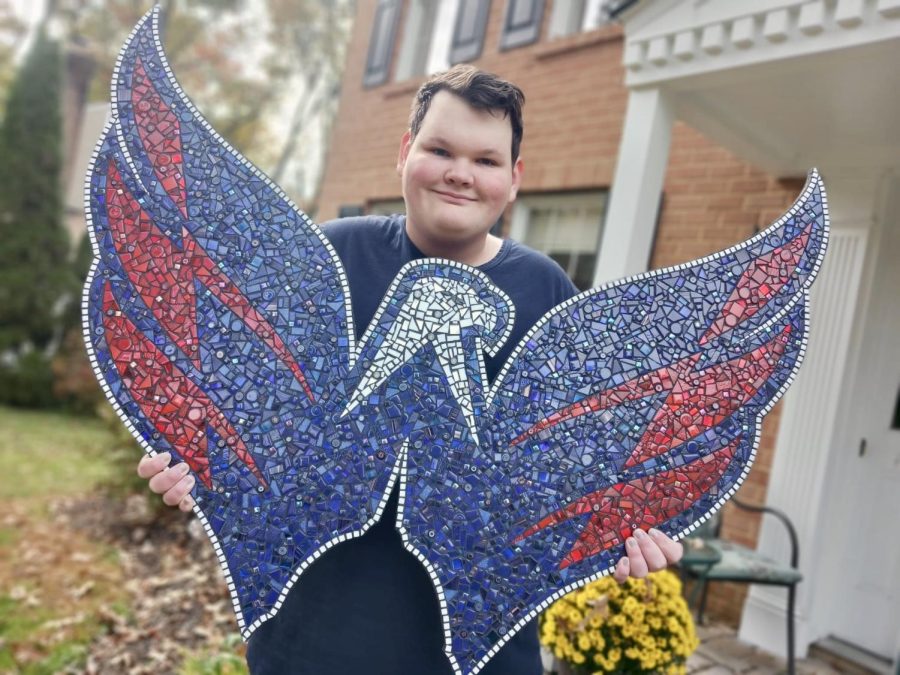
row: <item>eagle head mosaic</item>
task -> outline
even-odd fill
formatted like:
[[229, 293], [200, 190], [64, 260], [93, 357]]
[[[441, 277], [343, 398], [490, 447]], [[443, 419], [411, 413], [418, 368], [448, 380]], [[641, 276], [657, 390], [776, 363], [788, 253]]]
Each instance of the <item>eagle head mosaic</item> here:
[[438, 259], [417, 260], [401, 269], [362, 339], [356, 341], [348, 285], [340, 260], [320, 230], [274, 185], [214, 131], [179, 88], [162, 52], [155, 9], [135, 29], [121, 52], [112, 84], [112, 114], [87, 175], [86, 200], [95, 258], [84, 295], [85, 338], [96, 375], [122, 420], [148, 454], [168, 451], [196, 476], [195, 509], [219, 557], [244, 638], [277, 612], [290, 588], [317, 557], [379, 521], [392, 490], [400, 491], [396, 528], [431, 576], [443, 619], [446, 655], [457, 674], [476, 674], [509, 638], [559, 596], [612, 571], [632, 530], [655, 527], [679, 539], [720, 508], [741, 484], [754, 458], [762, 417], [785, 391], [801, 363], [808, 327], [808, 291], [823, 258], [827, 236], [827, 209], [820, 177], [813, 170], [799, 199], [782, 218], [750, 240], [702, 260], [647, 273], [584, 292], [549, 311], [522, 339], [493, 383], [485, 376], [484, 355], [497, 353], [509, 334], [516, 308], [482, 273], [465, 265]]

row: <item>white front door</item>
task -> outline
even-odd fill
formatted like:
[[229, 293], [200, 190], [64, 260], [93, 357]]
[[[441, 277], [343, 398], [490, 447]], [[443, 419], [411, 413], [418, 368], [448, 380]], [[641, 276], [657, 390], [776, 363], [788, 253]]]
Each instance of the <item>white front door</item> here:
[[879, 237], [868, 305], [862, 323], [856, 372], [847, 380], [851, 383], [838, 417], [839, 458], [840, 478], [832, 484], [833, 513], [837, 515], [832, 532], [822, 535], [831, 538], [831, 546], [826, 547], [839, 564], [834, 587], [820, 591], [834, 594], [835, 600], [827, 622], [833, 635], [893, 661], [897, 653], [900, 624], [900, 418], [900, 255], [900, 198], [895, 198]]

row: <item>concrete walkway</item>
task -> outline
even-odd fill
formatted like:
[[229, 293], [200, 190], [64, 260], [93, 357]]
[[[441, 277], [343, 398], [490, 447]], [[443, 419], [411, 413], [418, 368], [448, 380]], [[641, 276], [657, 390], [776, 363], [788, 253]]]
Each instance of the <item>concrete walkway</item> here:
[[[750, 675], [772, 675], [786, 672], [786, 661], [763, 651], [738, 639], [733, 629], [718, 623], [696, 627], [701, 641], [700, 647], [688, 660], [688, 674], [719, 675], [745, 674]], [[796, 669], [798, 675], [839, 675], [840, 671], [836, 670], [826, 663], [813, 659], [797, 660]]]

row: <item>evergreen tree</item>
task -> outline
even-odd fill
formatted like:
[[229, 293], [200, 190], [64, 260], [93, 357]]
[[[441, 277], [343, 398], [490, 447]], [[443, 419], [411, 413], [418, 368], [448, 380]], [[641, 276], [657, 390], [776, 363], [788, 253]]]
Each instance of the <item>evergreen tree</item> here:
[[87, 356], [82, 333], [82, 309], [81, 304], [83, 287], [93, 260], [93, 254], [89, 236], [86, 232], [81, 237], [74, 259], [71, 264], [73, 285], [69, 301], [59, 319], [59, 325], [63, 338], [51, 362], [53, 402], [74, 413], [87, 414], [95, 413], [98, 405], [103, 401], [103, 396]]
[[82, 296], [85, 284], [93, 259], [93, 253], [90, 238], [86, 232], [80, 237], [73, 259], [69, 264], [70, 268], [70, 288], [68, 292], [68, 301], [59, 320], [59, 327], [62, 332], [67, 332], [75, 328], [80, 334], [82, 327]]
[[61, 102], [62, 70], [60, 51], [57, 44], [40, 31], [10, 90], [0, 136], [0, 354], [18, 354], [30, 346], [38, 350], [46, 348], [56, 334], [60, 303], [73, 289], [68, 237], [63, 227], [63, 199], [61, 185], [62, 150]]

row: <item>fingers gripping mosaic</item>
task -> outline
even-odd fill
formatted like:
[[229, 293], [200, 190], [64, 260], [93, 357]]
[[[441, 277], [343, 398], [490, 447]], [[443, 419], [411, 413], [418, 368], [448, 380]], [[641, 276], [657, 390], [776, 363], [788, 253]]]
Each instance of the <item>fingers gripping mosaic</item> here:
[[293, 582], [327, 548], [360, 534], [379, 519], [392, 489], [399, 489], [397, 524], [405, 543], [429, 571], [440, 600], [447, 656], [457, 673], [477, 673], [511, 636], [558, 596], [611, 571], [633, 529], [653, 527], [681, 537], [722, 505], [741, 483], [754, 457], [761, 418], [784, 392], [800, 364], [806, 340], [808, 291], [825, 251], [827, 211], [819, 176], [813, 171], [799, 200], [777, 223], [745, 243], [703, 260], [638, 276], [580, 294], [546, 314], [524, 337], [492, 385], [485, 376], [483, 355], [496, 353], [508, 336], [516, 308], [482, 273], [460, 264], [431, 259], [408, 264], [395, 279], [366, 333], [356, 344], [347, 282], [340, 261], [323, 235], [279, 190], [215, 133], [185, 96], [167, 67], [153, 11], [134, 30], [121, 54], [112, 86], [113, 112], [86, 180], [87, 202], [95, 260], [85, 291], [85, 336], [94, 369], [111, 403], [147, 453], [169, 451], [196, 475], [195, 508], [218, 554], [245, 638], [278, 610]]

